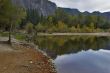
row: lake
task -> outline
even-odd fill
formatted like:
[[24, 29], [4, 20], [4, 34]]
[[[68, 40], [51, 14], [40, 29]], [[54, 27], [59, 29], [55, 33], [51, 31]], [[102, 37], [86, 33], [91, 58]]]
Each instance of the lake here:
[[54, 62], [56, 66], [56, 68], [58, 72], [59, 73], [110, 73], [110, 50], [109, 52], [110, 46], [110, 37], [102, 36], [39, 36], [35, 39], [37, 40], [36, 43], [39, 47], [39, 48], [47, 53], [50, 57], [54, 59]]

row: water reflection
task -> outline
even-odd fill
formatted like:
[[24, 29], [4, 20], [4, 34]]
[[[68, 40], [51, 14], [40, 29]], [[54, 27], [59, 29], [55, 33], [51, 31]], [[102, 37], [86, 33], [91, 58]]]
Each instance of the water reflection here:
[[110, 73], [110, 51], [108, 50], [102, 50], [96, 51], [91, 50], [87, 51], [83, 51], [76, 54], [71, 54], [59, 56], [55, 59], [55, 63], [57, 67], [56, 67], [58, 71], [58, 73]]
[[[36, 38], [36, 42], [35, 42], [39, 47], [41, 49], [45, 51], [50, 56], [54, 59], [55, 59], [54, 61], [56, 65], [56, 67], [58, 71], [58, 73], [110, 73], [110, 50], [109, 52], [110, 46], [110, 37], [88, 36], [44, 36], [40, 37], [40, 36]], [[103, 49], [102, 48], [106, 50], [101, 50], [99, 49]], [[89, 50], [90, 49], [92, 50]], [[82, 51], [83, 50], [85, 51]]]
[[91, 36], [44, 36], [40, 37], [40, 36], [35, 39], [37, 40], [36, 43], [39, 47], [41, 49], [47, 52], [49, 55], [50, 56], [55, 59], [57, 56], [58, 55], [68, 54], [72, 53], [76, 53], [82, 50], [87, 50], [91, 49], [96, 50], [102, 49], [100, 48], [106, 49], [110, 48], [110, 38], [108, 37]]

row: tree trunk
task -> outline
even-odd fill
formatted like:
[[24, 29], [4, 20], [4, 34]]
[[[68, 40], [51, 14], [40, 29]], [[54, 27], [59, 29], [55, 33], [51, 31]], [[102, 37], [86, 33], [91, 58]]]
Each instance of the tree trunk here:
[[8, 42], [11, 43], [11, 31], [9, 31], [9, 38]]
[[12, 25], [11, 23], [9, 30], [9, 38], [8, 43], [11, 44], [11, 37], [12, 29]]

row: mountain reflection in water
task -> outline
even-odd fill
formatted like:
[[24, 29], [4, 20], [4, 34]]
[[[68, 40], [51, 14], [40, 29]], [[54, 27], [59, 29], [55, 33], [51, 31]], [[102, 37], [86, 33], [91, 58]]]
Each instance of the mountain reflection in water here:
[[89, 50], [87, 51], [82, 51], [78, 53], [74, 54], [70, 54], [58, 56], [57, 57], [54, 62], [55, 62], [58, 73], [110, 73], [110, 51], [108, 50], [101, 50], [97, 51]]

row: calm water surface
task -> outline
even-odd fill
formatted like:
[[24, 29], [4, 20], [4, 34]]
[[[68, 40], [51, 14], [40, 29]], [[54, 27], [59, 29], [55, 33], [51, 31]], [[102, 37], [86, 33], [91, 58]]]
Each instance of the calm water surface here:
[[43, 37], [37, 37], [36, 40], [37, 38], [36, 44], [38, 44], [40, 49], [41, 49], [46, 52], [47, 52], [48, 55], [54, 59], [54, 62], [56, 66], [56, 68], [58, 72], [59, 73], [110, 73], [110, 50], [109, 52], [110, 46], [110, 37], [88, 36], [47, 36], [49, 37], [45, 36], [41, 36]]

